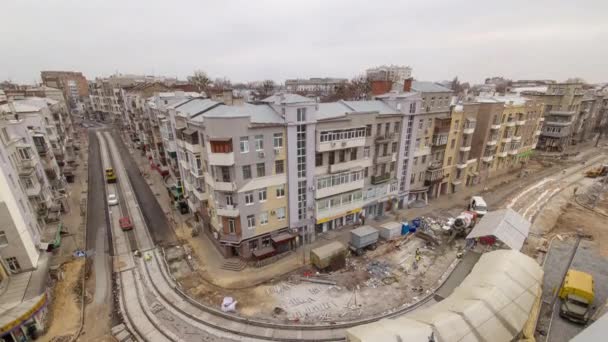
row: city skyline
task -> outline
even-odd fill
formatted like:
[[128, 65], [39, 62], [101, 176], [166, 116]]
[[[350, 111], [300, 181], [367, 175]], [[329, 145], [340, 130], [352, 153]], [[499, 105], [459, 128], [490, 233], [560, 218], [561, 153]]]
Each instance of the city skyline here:
[[608, 79], [608, 70], [600, 67], [607, 54], [605, 43], [608, 26], [601, 18], [608, 5], [598, 0], [574, 8], [565, 2], [514, 2], [498, 10], [477, 2], [457, 5], [451, 2], [407, 3], [377, 2], [372, 9], [363, 2], [290, 2], [288, 6], [272, 0], [253, 4], [247, 2], [217, 3], [182, 2], [179, 6], [157, 2], [120, 5], [116, 2], [88, 2], [84, 4], [65, 2], [42, 3], [32, 2], [10, 3], [0, 16], [8, 34], [0, 37], [0, 44], [5, 52], [0, 58], [0, 79], [31, 83], [39, 80], [39, 70], [80, 70], [89, 78], [119, 73], [164, 75], [184, 79], [195, 70], [204, 70], [213, 78], [227, 77], [234, 82], [246, 82], [271, 78], [279, 83], [289, 78], [328, 77], [351, 77], [363, 73], [367, 67], [385, 64], [411, 65], [416, 79], [436, 81], [447, 80], [457, 76], [464, 81], [479, 83], [486, 77], [501, 76], [512, 79], [531, 78], [563, 80], [578, 76], [593, 84]]

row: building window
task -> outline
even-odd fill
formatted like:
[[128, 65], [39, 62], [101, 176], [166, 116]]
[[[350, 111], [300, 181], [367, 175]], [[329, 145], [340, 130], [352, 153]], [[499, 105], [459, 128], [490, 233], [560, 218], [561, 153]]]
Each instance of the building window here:
[[8, 245], [8, 240], [5, 231], [0, 231], [0, 247], [2, 247]]
[[395, 122], [394, 125], [394, 132], [397, 133], [399, 132], [400, 128], [399, 122]]
[[260, 225], [264, 225], [268, 224], [268, 212], [266, 211], [260, 213], [259, 218]]
[[338, 156], [339, 154], [339, 162], [341, 163], [345, 162], [345, 150], [340, 150]]
[[228, 230], [230, 234], [235, 234], [236, 232], [236, 228], [235, 219], [233, 218], [228, 218]]
[[449, 167], [452, 163], [452, 157], [448, 157], [447, 164]]
[[265, 236], [267, 237], [262, 238], [262, 247], [266, 247], [270, 246], [271, 241], [271, 237], [269, 236]]
[[329, 165], [333, 165], [335, 162], [335, 151], [330, 151], [328, 155], [328, 163]]
[[245, 195], [245, 204], [248, 205], [252, 205], [254, 202], [253, 192], [246, 192]]
[[352, 148], [350, 154], [350, 160], [356, 160], [357, 158], [357, 148]]
[[425, 120], [421, 119], [419, 121], [419, 129], [423, 129], [424, 121]]
[[285, 207], [281, 207], [276, 209], [276, 215], [278, 220], [284, 220], [285, 218]]
[[257, 163], [256, 167], [257, 177], [264, 177], [265, 175], [265, 163]]
[[29, 160], [31, 157], [31, 151], [28, 149], [30, 148], [17, 148], [18, 152], [21, 159], [22, 160]]
[[392, 145], [392, 153], [398, 152], [397, 151], [397, 142], [393, 142]]
[[298, 205], [298, 219], [300, 220], [304, 219], [306, 214], [307, 196], [306, 190], [307, 186], [307, 184], [306, 180], [301, 180], [303, 181], [298, 181], [297, 193]]
[[243, 179], [248, 180], [246, 179], [251, 179], [252, 175], [251, 174], [251, 166], [249, 165], [246, 165], [242, 166]]
[[418, 157], [414, 157], [413, 160], [413, 165], [417, 165], [418, 161]]
[[376, 135], [379, 135], [377, 136], [381, 135], [382, 125], [383, 124], [379, 123], [377, 125], [376, 131]]
[[273, 140], [273, 144], [275, 149], [278, 149], [283, 147], [283, 133], [274, 133]]
[[296, 152], [297, 177], [302, 178], [306, 177], [306, 125], [298, 125], [296, 129], [297, 133], [296, 134]]
[[385, 125], [385, 134], [388, 135], [390, 131], [390, 122], [387, 122]]
[[322, 153], [316, 153], [315, 156], [315, 166], [318, 167], [323, 165], [323, 157]]
[[16, 257], [9, 257], [5, 259], [8, 266], [11, 271], [17, 272], [21, 270], [21, 268], [18, 261]]
[[393, 172], [395, 169], [395, 162], [391, 162], [390, 165], [390, 172]]
[[275, 173], [278, 174], [282, 174], [285, 172], [284, 169], [284, 160], [275, 160]]
[[365, 146], [363, 150], [363, 157], [365, 158], [369, 158], [370, 156], [370, 148], [369, 146]]
[[306, 108], [298, 108], [297, 111], [297, 122], [305, 122], [306, 120]]
[[365, 167], [364, 170], [364, 172], [363, 177], [366, 178], [368, 177], [369, 171], [369, 167]]
[[232, 195], [226, 195], [226, 204], [231, 206], [234, 205], [233, 199]]
[[22, 183], [24, 187], [24, 188], [28, 189], [32, 189], [34, 186], [34, 184], [31, 178], [27, 177], [25, 178], [20, 178]]
[[248, 242], [249, 246], [249, 248], [252, 252], [253, 251], [257, 250], [258, 246], [258, 240], [252, 240]]
[[455, 146], [455, 139], [452, 139], [450, 145], [450, 149], [453, 149]]
[[241, 137], [240, 140], [240, 152], [243, 153], [248, 153], [249, 151], [249, 144], [248, 137]]
[[276, 191], [276, 196], [277, 198], [281, 198], [285, 196], [285, 186], [283, 185], [279, 185], [281, 186], [277, 186]]
[[256, 151], [263, 151], [263, 140], [264, 136], [262, 135], [257, 135], [254, 137], [255, 141], [255, 145]]
[[365, 136], [369, 137], [370, 136], [372, 135], [372, 125], [370, 124], [371, 125], [366, 125], [365, 132]]
[[410, 180], [410, 184], [413, 184], [415, 181], [415, 174], [413, 173], [412, 172]]
[[247, 218], [247, 223], [248, 229], [254, 229], [255, 227], [255, 215], [248, 215]]
[[414, 102], [412, 103], [410, 103], [410, 110], [409, 112], [413, 114], [416, 112], [416, 103]]
[[258, 190], [258, 195], [260, 203], [261, 202], [265, 202], [267, 198], [267, 189], [266, 188]]

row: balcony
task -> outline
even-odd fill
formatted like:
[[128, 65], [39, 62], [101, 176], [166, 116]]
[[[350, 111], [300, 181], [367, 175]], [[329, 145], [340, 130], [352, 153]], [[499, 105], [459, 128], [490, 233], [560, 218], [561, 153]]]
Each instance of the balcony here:
[[380, 184], [386, 182], [391, 179], [390, 174], [391, 173], [385, 173], [385, 174], [377, 176], [372, 176], [371, 181], [371, 183], [375, 185]]
[[505, 150], [505, 151], [498, 152], [497, 155], [499, 157], [503, 158], [507, 156], [508, 155], [508, 151]]
[[200, 201], [204, 201], [208, 200], [209, 195], [205, 192], [203, 190], [200, 186], [198, 187], [193, 186], [192, 189], [192, 191], [196, 198]]
[[390, 133], [389, 133], [381, 135], [377, 135], [374, 139], [375, 142], [377, 143], [381, 143], [388, 142], [394, 139], [396, 135], [394, 134], [396, 133], [392, 132]]
[[459, 150], [462, 152], [467, 152], [471, 150], [471, 146], [461, 146]]
[[471, 127], [465, 127], [463, 130], [463, 134], [468, 135], [473, 134], [475, 130], [475, 126]]
[[510, 155], [517, 155], [519, 151], [519, 150], [520, 149], [516, 148], [511, 150], [507, 153]]
[[227, 205], [225, 206], [218, 206], [217, 209], [217, 215], [227, 217], [238, 217], [240, 214], [240, 212], [236, 205]]
[[383, 155], [379, 154], [374, 156], [374, 162], [377, 163], [384, 163], [392, 161], [392, 153], [387, 153], [389, 154]]
[[570, 125], [574, 122], [572, 121], [567, 121], [557, 120], [559, 121], [551, 120], [552, 119], [545, 121], [545, 126], [554, 126], [565, 127]]
[[432, 142], [432, 146], [434, 147], [438, 147], [447, 145], [448, 139], [448, 133], [443, 133], [439, 134], [435, 134], [433, 137]]
[[231, 166], [235, 164], [234, 152], [231, 152], [227, 153], [210, 153], [208, 156], [210, 165], [219, 166]]
[[482, 157], [482, 159], [484, 162], [488, 162], [488, 163], [492, 161], [494, 159], [494, 155], [485, 155], [487, 156]]
[[518, 120], [517, 122], [516, 120], [516, 124], [517, 126], [521, 126], [525, 125], [526, 121], [527, 120]]
[[[361, 179], [354, 181], [337, 185], [335, 185], [316, 190], [315, 198], [322, 198], [334, 195], [341, 193], [347, 192], [363, 188], [364, 184], [364, 179], [362, 176]], [[373, 184], [373, 179], [372, 182]]]
[[504, 138], [503, 137], [501, 141], [505, 143], [510, 143], [512, 141], [512, 137], [510, 136]]
[[497, 143], [497, 137], [492, 137], [491, 139], [490, 137], [490, 141], [489, 139], [486, 144], [489, 146], [495, 146]]
[[351, 160], [351, 161], [340, 163], [334, 164], [329, 166], [329, 172], [331, 173], [335, 173], [343, 171], [351, 170], [352, 169], [363, 168], [372, 166], [372, 160], [368, 158], [363, 160], [363, 158], [361, 159]]
[[512, 137], [512, 141], [515, 142], [521, 141], [522, 138], [519, 134], [518, 136], [514, 136]]
[[490, 129], [495, 130], [497, 130], [501, 128], [501, 124], [499, 123], [495, 123], [491, 125], [490, 128]]
[[31, 172], [35, 170], [35, 166], [37, 162], [37, 160], [33, 158], [29, 158], [31, 159], [19, 159], [19, 173], [22, 174], [31, 174]]
[[208, 173], [204, 174], [206, 184], [208, 184], [212, 189], [216, 191], [220, 191], [231, 192], [236, 191], [236, 184], [229, 179], [221, 179], [219, 178], [214, 181]]
[[27, 191], [25, 191], [28, 197], [35, 197], [40, 195], [42, 188], [41, 184], [37, 181], [34, 181], [32, 186], [28, 188], [24, 189]]
[[461, 169], [463, 169], [467, 167], [468, 165], [468, 163], [467, 162], [461, 163], [463, 162], [460, 162], [456, 164], [456, 168]]
[[326, 220], [320, 222], [325, 222], [329, 218], [339, 217], [359, 209], [363, 206], [364, 202], [361, 200], [356, 200], [347, 204], [336, 206], [338, 207], [325, 208], [321, 210], [317, 209], [316, 212], [317, 224], [321, 220]]
[[555, 110], [551, 110], [550, 112], [549, 110], [549, 115], [566, 116], [572, 116], [576, 114], [576, 112], [574, 111], [565, 111]]
[[506, 127], [514, 127], [516, 125], [516, 121], [512, 120], [513, 121], [507, 121], [505, 124]]
[[316, 149], [317, 152], [323, 152], [342, 149], [357, 147], [363, 147], [365, 144], [365, 137], [360, 137], [356, 138], [330, 141], [318, 142]]
[[433, 184], [442, 182], [443, 181], [445, 177], [443, 168], [438, 168], [432, 169], [430, 168], [426, 171], [425, 176], [425, 183], [424, 181], [425, 186], [428, 186]]
[[187, 160], [183, 159], [179, 159], [181, 160], [179, 162], [181, 167], [185, 170], [189, 170], [190, 168], [190, 166]]

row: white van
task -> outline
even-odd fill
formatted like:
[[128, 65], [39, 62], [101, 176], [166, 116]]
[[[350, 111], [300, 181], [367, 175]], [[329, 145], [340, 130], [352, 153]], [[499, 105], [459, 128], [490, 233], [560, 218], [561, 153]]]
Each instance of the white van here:
[[487, 205], [484, 199], [480, 196], [473, 196], [470, 201], [469, 206], [469, 210], [476, 212], [479, 217], [480, 217], [486, 214], [488, 210]]

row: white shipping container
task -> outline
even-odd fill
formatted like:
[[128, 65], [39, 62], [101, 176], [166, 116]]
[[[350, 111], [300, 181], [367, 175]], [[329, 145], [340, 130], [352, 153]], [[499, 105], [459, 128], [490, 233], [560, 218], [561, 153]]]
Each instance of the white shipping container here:
[[381, 238], [385, 240], [391, 240], [401, 236], [402, 224], [397, 222], [391, 221], [393, 222], [388, 222], [381, 225], [379, 229], [379, 233]]

